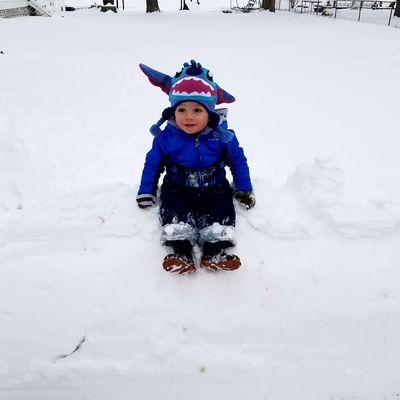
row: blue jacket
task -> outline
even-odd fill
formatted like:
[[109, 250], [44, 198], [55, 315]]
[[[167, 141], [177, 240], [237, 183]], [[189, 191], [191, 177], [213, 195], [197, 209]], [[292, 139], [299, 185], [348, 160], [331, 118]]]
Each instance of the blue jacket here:
[[165, 129], [154, 138], [152, 148], [147, 154], [142, 176], [141, 183], [138, 194], [149, 194], [156, 195], [159, 177], [166, 166], [167, 172], [167, 177], [171, 179], [176, 172], [184, 170], [189, 171], [189, 176], [192, 177], [192, 172], [201, 179], [196, 180], [196, 184], [192, 184], [190, 179], [185, 181], [185, 186], [204, 188], [218, 182], [211, 179], [202, 179], [202, 177], [208, 176], [211, 166], [219, 181], [225, 178], [225, 164], [230, 167], [234, 181], [236, 190], [241, 191], [251, 191], [252, 187], [246, 158], [235, 135], [225, 144], [215, 130], [209, 129], [197, 136], [187, 134], [169, 122]]

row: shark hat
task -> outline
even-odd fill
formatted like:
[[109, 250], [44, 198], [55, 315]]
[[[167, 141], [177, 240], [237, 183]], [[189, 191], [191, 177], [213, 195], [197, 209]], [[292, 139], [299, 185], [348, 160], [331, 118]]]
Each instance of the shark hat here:
[[167, 120], [173, 117], [176, 107], [181, 103], [185, 101], [194, 101], [204, 106], [207, 110], [210, 117], [209, 126], [212, 128], [218, 128], [220, 121], [220, 114], [215, 110], [216, 105], [223, 103], [231, 103], [235, 101], [234, 97], [215, 83], [211, 72], [192, 59], [190, 63], [184, 63], [182, 68], [174, 76], [170, 76], [161, 72], [155, 70], [143, 64], [138, 65], [153, 85], [159, 87], [162, 91], [168, 95], [171, 106], [165, 109], [162, 114], [162, 118], [151, 129], [152, 134], [156, 135], [159, 131], [160, 126]]

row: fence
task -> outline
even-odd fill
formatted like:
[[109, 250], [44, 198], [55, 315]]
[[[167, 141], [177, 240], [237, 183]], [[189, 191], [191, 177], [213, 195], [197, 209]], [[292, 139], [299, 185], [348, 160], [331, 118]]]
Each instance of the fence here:
[[[386, 0], [380, 1], [366, 1], [362, 0], [358, 1], [338, 0], [329, 1], [315, 0], [299, 0], [296, 2], [290, 1], [289, 5], [289, 9], [295, 12], [306, 13], [313, 13], [337, 18], [338, 10], [341, 14], [341, 17], [351, 17], [347, 19], [356, 19], [361, 22], [362, 16], [367, 13], [371, 17], [374, 13], [386, 11], [388, 13], [387, 18], [387, 23], [390, 27], [394, 10], [396, 5], [395, 1], [390, 1]], [[346, 9], [348, 14], [345, 16]]]

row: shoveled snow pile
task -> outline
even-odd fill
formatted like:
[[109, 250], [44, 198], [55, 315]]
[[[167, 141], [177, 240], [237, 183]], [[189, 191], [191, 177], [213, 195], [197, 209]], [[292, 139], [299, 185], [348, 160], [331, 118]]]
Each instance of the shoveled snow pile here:
[[[221, 14], [218, 7], [192, 13], [167, 12], [151, 15], [128, 9], [115, 15], [94, 9], [67, 13], [64, 19], [28, 17], [0, 21], [0, 110], [0, 399], [15, 399], [230, 399], [317, 400], [326, 399], [397, 399], [400, 393], [398, 365], [400, 354], [400, 182], [398, 105], [400, 89], [395, 76], [400, 69], [399, 29], [285, 13]], [[251, 169], [257, 201], [256, 207], [248, 212], [238, 209], [236, 250], [244, 264], [236, 273], [199, 271], [186, 278], [165, 273], [160, 266], [166, 250], [159, 245], [160, 228], [156, 208], [149, 211], [138, 210], [135, 199], [144, 159], [152, 139], [148, 130], [168, 103], [165, 94], [150, 85], [138, 67], [139, 61], [170, 74], [191, 57], [209, 66], [221, 85], [238, 99], [230, 108], [228, 119], [245, 150]]]

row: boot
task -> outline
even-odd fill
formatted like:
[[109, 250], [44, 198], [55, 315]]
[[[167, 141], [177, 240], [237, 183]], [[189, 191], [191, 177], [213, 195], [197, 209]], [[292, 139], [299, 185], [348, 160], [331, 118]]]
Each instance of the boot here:
[[163, 267], [165, 271], [173, 273], [173, 272], [177, 272], [178, 274], [185, 275], [195, 272], [196, 268], [193, 260], [188, 259], [184, 256], [175, 253], [171, 253], [166, 256], [163, 261]]
[[226, 253], [225, 250], [227, 247], [231, 247], [234, 245], [230, 242], [226, 241], [220, 241], [214, 243], [208, 242], [204, 243], [203, 248], [203, 254], [200, 265], [202, 269], [203, 268], [212, 271], [216, 271], [220, 269], [230, 271], [238, 269], [241, 265], [240, 258], [236, 255]]
[[175, 241], [170, 241], [165, 244], [173, 247], [173, 253], [167, 255], [164, 259], [162, 264], [165, 271], [173, 273], [174, 272], [183, 275], [191, 274], [196, 270], [194, 261], [192, 255], [192, 247], [191, 243], [187, 240], [179, 240]]

